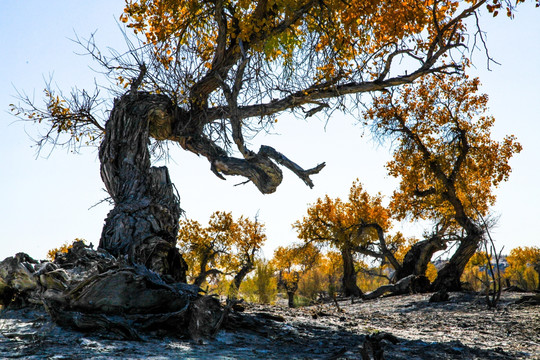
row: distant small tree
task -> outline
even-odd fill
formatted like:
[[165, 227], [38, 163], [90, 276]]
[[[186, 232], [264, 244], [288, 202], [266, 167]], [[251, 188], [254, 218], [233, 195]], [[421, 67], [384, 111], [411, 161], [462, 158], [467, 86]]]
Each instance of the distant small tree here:
[[536, 289], [540, 290], [540, 284], [539, 280], [540, 274], [540, 247], [526, 247], [519, 247], [512, 249], [506, 259], [508, 263], [508, 267], [505, 271], [506, 278], [525, 290], [532, 290]]
[[223, 275], [232, 276], [228, 293], [234, 298], [243, 280], [255, 267], [256, 258], [262, 246], [266, 240], [263, 224], [257, 220], [253, 221], [243, 216], [235, 220], [230, 212], [217, 211], [211, 215], [208, 226], [204, 227], [194, 220], [181, 220], [178, 235], [178, 243], [188, 265], [188, 275], [195, 285], [202, 285], [209, 276]]
[[364, 191], [360, 182], [356, 180], [351, 187], [348, 200], [343, 202], [340, 198], [332, 199], [328, 195], [319, 199], [307, 209], [307, 215], [301, 220], [296, 222], [292, 225], [298, 231], [298, 237], [308, 244], [314, 244], [319, 247], [329, 247], [340, 252], [342, 258], [343, 272], [342, 282], [344, 291], [347, 296], [362, 296], [362, 290], [358, 287], [356, 279], [355, 258], [357, 253], [384, 259], [387, 255], [391, 262], [397, 262], [388, 247], [383, 233], [390, 227], [390, 215], [388, 211], [382, 204], [382, 195], [371, 196]]
[[282, 288], [286, 291], [288, 298], [288, 306], [292, 308], [294, 305], [294, 297], [299, 285], [300, 277], [303, 274], [314, 267], [320, 256], [320, 254], [317, 248], [311, 244], [303, 245], [283, 247], [281, 246], [276, 249], [271, 263], [277, 273], [278, 279], [278, 288]]
[[201, 286], [206, 280], [208, 276], [222, 274], [224, 269], [229, 261], [235, 228], [234, 220], [230, 212], [223, 212], [217, 211], [212, 214], [207, 227], [203, 227], [200, 223], [194, 220], [181, 220], [177, 239], [179, 246], [188, 265], [188, 276], [194, 284]]

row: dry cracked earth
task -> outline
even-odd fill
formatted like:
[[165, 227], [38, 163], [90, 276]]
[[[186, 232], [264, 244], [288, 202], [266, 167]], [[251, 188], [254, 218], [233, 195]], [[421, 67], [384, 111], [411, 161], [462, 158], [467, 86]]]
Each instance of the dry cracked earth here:
[[278, 306], [245, 305], [243, 313], [233, 313], [223, 329], [212, 339], [197, 341], [147, 336], [143, 341], [123, 341], [96, 334], [86, 334], [60, 328], [50, 321], [48, 315], [40, 310], [7, 310], [0, 313], [0, 358], [43, 359], [361, 359], [366, 338], [386, 337], [379, 343], [386, 359], [509, 359], [540, 359], [540, 306], [514, 303], [523, 293], [503, 293], [497, 310], [488, 309], [482, 296], [471, 293], [450, 293], [449, 302], [429, 303], [430, 294], [418, 294], [388, 297], [367, 301], [345, 299], [329, 303], [294, 309]]

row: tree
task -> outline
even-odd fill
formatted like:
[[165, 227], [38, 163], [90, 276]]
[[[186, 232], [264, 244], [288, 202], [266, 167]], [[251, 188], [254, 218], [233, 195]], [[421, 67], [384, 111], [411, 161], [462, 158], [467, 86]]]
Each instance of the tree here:
[[266, 236], [264, 232], [264, 225], [259, 222], [257, 218], [253, 221], [242, 216], [237, 223], [237, 229], [234, 235], [232, 246], [233, 246], [232, 261], [236, 269], [230, 288], [230, 293], [235, 297], [241, 284], [244, 279], [251, 271], [255, 269], [256, 258], [262, 246], [266, 240]]
[[195, 285], [201, 286], [206, 280], [208, 276], [217, 275], [233, 275], [229, 293], [234, 297], [246, 275], [254, 269], [256, 257], [266, 239], [264, 232], [264, 225], [257, 220], [252, 221], [242, 215], [236, 222], [230, 212], [217, 211], [212, 214], [207, 227], [202, 227], [196, 220], [180, 220], [180, 229], [178, 235], [178, 243], [188, 265], [190, 277]]
[[99, 247], [117, 255], [126, 255], [133, 261], [180, 281], [185, 271], [180, 256], [174, 247], [180, 207], [165, 167], [150, 167], [149, 137], [158, 143], [168, 140], [208, 159], [213, 173], [222, 179], [226, 175], [243, 175], [263, 193], [272, 193], [282, 181], [282, 174], [278, 164], [289, 168], [308, 185], [313, 186], [310, 176], [319, 172], [324, 163], [306, 171], [270, 146], [262, 146], [257, 153], [249, 149], [243, 139], [250, 134], [271, 127], [275, 115], [286, 110], [302, 111], [308, 117], [325, 108], [329, 111], [358, 103], [350, 95], [383, 90], [409, 83], [431, 73], [462, 71], [462, 57], [467, 31], [464, 21], [486, 5], [491, 13], [501, 7], [500, 1], [467, 1], [461, 6], [449, 0], [423, 3], [312, 1], [238, 1], [224, 2], [140, 0], [127, 2], [121, 20], [139, 36], [140, 46], [129, 42], [130, 50], [122, 56], [113, 51], [110, 56], [103, 55], [92, 40], [82, 44], [118, 85], [111, 93], [116, 96], [108, 120], [100, 119], [95, 109], [106, 105], [97, 93], [75, 90], [67, 97], [49, 88], [46, 92], [46, 106], [42, 109], [26, 96], [22, 98], [25, 105], [11, 107], [20, 117], [44, 124], [48, 130], [38, 142], [75, 145], [81, 140], [100, 141], [101, 176], [116, 207], [107, 218]]
[[507, 257], [508, 267], [505, 271], [505, 275], [507, 279], [515, 281], [521, 288], [528, 290], [540, 289], [540, 247], [518, 247], [513, 249], [512, 249]]
[[311, 244], [299, 246], [278, 247], [274, 252], [274, 255], [271, 261], [271, 265], [278, 273], [278, 287], [285, 289], [288, 297], [288, 306], [293, 309], [294, 305], [294, 296], [298, 288], [299, 281], [301, 275], [312, 268], [318, 261], [320, 254], [318, 250]]
[[399, 266], [393, 254], [389, 249], [384, 234], [390, 227], [390, 215], [387, 209], [382, 206], [382, 196], [379, 194], [373, 197], [363, 190], [362, 186], [357, 180], [351, 187], [348, 201], [344, 202], [340, 198], [332, 199], [328, 196], [319, 199], [307, 209], [307, 215], [301, 220], [292, 225], [298, 231], [298, 237], [308, 244], [315, 244], [321, 247], [329, 246], [341, 253], [343, 268], [343, 290], [347, 296], [362, 296], [362, 290], [357, 286], [355, 262], [354, 258], [357, 253], [383, 259], [387, 258], [390, 262]]
[[[343, 202], [340, 198], [332, 199], [327, 196], [323, 199], [318, 199], [316, 204], [312, 205], [307, 211], [308, 215], [293, 225], [298, 230], [298, 237], [308, 243], [313, 243], [320, 247], [330, 247], [339, 251], [342, 259], [343, 271], [342, 283], [345, 296], [356, 296], [365, 297], [357, 282], [358, 271], [362, 271], [372, 285], [374, 276], [395, 283], [412, 275], [408, 282], [415, 291], [425, 291], [429, 286], [429, 282], [426, 278], [416, 279], [425, 276], [433, 253], [439, 249], [438, 245], [442, 240], [434, 235], [425, 240], [418, 241], [409, 238], [410, 246], [404, 247], [407, 240], [400, 232], [389, 234], [392, 224], [391, 211], [382, 205], [382, 195], [370, 196], [357, 180], [351, 187], [348, 202]], [[369, 257], [371, 261], [377, 260], [381, 263], [378, 272], [357, 260], [359, 256]], [[382, 296], [383, 292], [374, 292], [369, 295], [373, 299], [377, 293]], [[388, 272], [384, 272], [389, 265], [393, 270], [392, 275]], [[384, 289], [393, 289], [385, 284]], [[403, 287], [397, 287], [398, 291], [403, 291]]]
[[[422, 240], [413, 239], [413, 243], [408, 246], [400, 251], [403, 256], [399, 259], [400, 263], [400, 267], [396, 268], [393, 280], [398, 281], [410, 275], [421, 276], [425, 276], [429, 268], [432, 275], [435, 270], [430, 262], [435, 252], [447, 249], [447, 243], [457, 238], [455, 234], [451, 232], [446, 232], [448, 229], [444, 226], [440, 226], [437, 223], [431, 232], [426, 232]], [[434, 279], [430, 279], [432, 282]]]
[[495, 200], [493, 189], [508, 178], [511, 169], [508, 163], [510, 158], [521, 151], [521, 146], [513, 136], [507, 136], [500, 142], [492, 140], [490, 131], [495, 119], [485, 114], [487, 110], [487, 95], [477, 95], [479, 80], [460, 76], [433, 75], [422, 79], [417, 83], [393, 90], [374, 99], [373, 105], [365, 114], [376, 132], [395, 140], [394, 159], [387, 164], [389, 174], [400, 179], [400, 188], [394, 192], [390, 207], [398, 219], [409, 218], [429, 219], [439, 225], [439, 234], [458, 234], [461, 230], [464, 235], [459, 237], [459, 246], [448, 263], [439, 272], [434, 284], [435, 288], [460, 289], [460, 278], [470, 258], [476, 251], [485, 233], [480, 221]]
[[213, 275], [221, 274], [230, 261], [231, 255], [231, 248], [233, 241], [233, 234], [236, 230], [236, 225], [230, 212], [223, 212], [217, 211], [212, 214], [207, 227], [203, 228], [197, 221], [191, 220], [184, 220], [180, 221], [180, 227], [178, 235], [178, 242], [190, 270], [190, 277], [195, 285], [201, 286], [206, 280], [208, 276]]
[[393, 276], [393, 281], [398, 281], [409, 275], [426, 276], [429, 280], [431, 282], [435, 280], [437, 272], [435, 266], [431, 260], [433, 253], [446, 247], [445, 242], [440, 242], [444, 247], [439, 248], [434, 244], [435, 240], [432, 234], [422, 240], [413, 237], [407, 239], [403, 238], [394, 255], [401, 265], [396, 271]]
[[[135, 39], [126, 35], [129, 50], [123, 53], [113, 50], [109, 56], [98, 50], [92, 39], [81, 43], [116, 84], [108, 94], [116, 99], [110, 103], [97, 92], [75, 89], [68, 97], [48, 86], [45, 95], [45, 107], [39, 107], [30, 97], [22, 96], [23, 105], [13, 105], [12, 109], [19, 117], [42, 124], [45, 128], [44, 136], [38, 140], [39, 145], [65, 144], [76, 149], [81, 142], [100, 143], [101, 176], [114, 205], [106, 218], [98, 249], [150, 269], [171, 283], [185, 281], [186, 265], [176, 246], [180, 203], [166, 167], [151, 167], [150, 138], [153, 143], [152, 149], [162, 149], [165, 141], [177, 143], [185, 149], [209, 159], [211, 171], [218, 177], [237, 175], [245, 177], [265, 194], [274, 192], [283, 179], [280, 165], [290, 169], [309, 186], [314, 186], [310, 176], [319, 172], [325, 163], [305, 170], [270, 146], [262, 146], [256, 153], [247, 146], [244, 138], [272, 126], [276, 114], [289, 110], [310, 116], [322, 110], [330, 111], [358, 104], [355, 94], [385, 90], [411, 82], [433, 73], [462, 71], [466, 60], [467, 19], [484, 7], [495, 15], [504, 3], [498, 0], [469, 0], [461, 4], [448, 0], [432, 2], [356, 1], [273, 0], [245, 1], [140, 0], [127, 2], [121, 19], [135, 32]], [[512, 4], [505, 0], [511, 16]], [[107, 119], [97, 116], [100, 112], [108, 115]]]

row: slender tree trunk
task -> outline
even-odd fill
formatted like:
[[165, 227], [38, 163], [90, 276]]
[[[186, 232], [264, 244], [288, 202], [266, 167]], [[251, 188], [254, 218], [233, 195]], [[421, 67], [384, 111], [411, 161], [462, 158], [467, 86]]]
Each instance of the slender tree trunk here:
[[462, 289], [460, 278], [470, 258], [475, 254], [482, 239], [481, 234], [475, 232], [475, 233], [464, 238], [460, 243], [459, 247], [446, 265], [439, 270], [437, 277], [433, 283], [433, 289], [437, 291], [443, 289], [450, 291], [461, 291]]
[[116, 100], [109, 119], [106, 125], [105, 137], [100, 147], [99, 156], [101, 163], [101, 176], [115, 205], [106, 218], [100, 241], [99, 248], [104, 249], [116, 257], [125, 257], [131, 262], [141, 264], [161, 275], [168, 275], [175, 281], [185, 281], [186, 264], [176, 247], [176, 238], [178, 230], [178, 220], [181, 213], [180, 205], [166, 167], [152, 167], [148, 148], [150, 119], [159, 111], [164, 114], [171, 113], [172, 105], [167, 97], [140, 93], [125, 95]]
[[249, 262], [245, 264], [235, 276], [232, 281], [230, 287], [229, 292], [232, 296], [232, 298], [236, 298], [241, 284], [244, 279], [247, 275], [250, 272], [254, 269], [253, 262]]
[[342, 280], [343, 288], [345, 296], [352, 296], [359, 297], [363, 295], [362, 291], [358, 286], [356, 282], [356, 271], [354, 267], [354, 262], [352, 252], [349, 248], [345, 248], [341, 250], [343, 265], [343, 276]]
[[420, 241], [413, 245], [409, 251], [405, 255], [402, 265], [397, 269], [393, 279], [396, 282], [410, 275], [423, 276], [425, 275], [428, 265], [434, 253], [440, 250], [446, 249], [446, 243], [439, 237], [433, 237], [429, 239]]
[[294, 297], [295, 291], [287, 291], [288, 301], [288, 307], [290, 308], [294, 308]]

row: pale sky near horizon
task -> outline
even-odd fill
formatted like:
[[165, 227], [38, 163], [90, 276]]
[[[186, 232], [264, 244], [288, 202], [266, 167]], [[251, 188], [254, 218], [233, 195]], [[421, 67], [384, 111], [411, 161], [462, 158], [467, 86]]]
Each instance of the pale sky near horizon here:
[[[123, 8], [124, 1], [101, 0], [89, 2], [66, 1], [43, 2], [35, 0], [19, 1], [0, 0], [0, 44], [3, 50], [0, 60], [0, 205], [0, 260], [19, 252], [25, 252], [36, 258], [44, 258], [47, 250], [79, 237], [97, 245], [105, 216], [111, 208], [106, 204], [94, 205], [107, 196], [99, 175], [99, 165], [96, 148], [84, 149], [81, 154], [72, 154], [59, 147], [47, 157], [47, 151], [37, 158], [31, 137], [36, 135], [36, 127], [29, 123], [18, 122], [8, 112], [10, 103], [15, 103], [16, 88], [41, 101], [44, 82], [52, 73], [54, 82], [67, 93], [72, 86], [92, 89], [95, 74], [89, 67], [90, 59], [74, 54], [81, 51], [71, 40], [75, 33], [84, 38], [95, 31], [98, 44], [103, 47], [123, 48], [122, 36], [116, 22]], [[263, 253], [268, 259], [276, 246], [289, 244], [297, 239], [290, 225], [304, 215], [308, 204], [325, 195], [346, 197], [353, 181], [358, 178], [372, 195], [380, 191], [389, 197], [398, 182], [385, 174], [384, 163], [391, 157], [388, 148], [374, 144], [352, 118], [335, 112], [327, 124], [324, 119], [301, 120], [285, 115], [280, 116], [274, 134], [262, 135], [254, 139], [252, 148], [256, 150], [260, 144], [271, 145], [306, 169], [326, 160], [327, 166], [321, 173], [312, 177], [316, 187], [310, 189], [284, 168], [284, 181], [273, 195], [261, 195], [252, 184], [236, 186], [243, 178], [230, 177], [225, 182], [212, 175], [208, 161], [181, 150], [174, 150], [167, 166], [181, 197], [181, 205], [188, 217], [206, 223], [210, 214], [216, 210], [232, 211], [234, 217], [259, 215], [260, 220], [266, 224], [268, 240]], [[540, 140], [540, 9], [535, 9], [532, 1], [519, 7], [515, 19], [511, 21], [502, 15], [494, 19], [485, 14], [480, 18], [491, 56], [500, 63], [487, 70], [485, 56], [481, 50], [476, 51], [473, 60], [476, 67], [470, 74], [479, 76], [483, 84], [482, 90], [490, 96], [490, 112], [497, 120], [492, 136], [499, 141], [505, 134], [515, 134], [525, 149], [511, 160], [513, 170], [509, 181], [496, 190], [498, 201], [493, 211], [500, 216], [499, 224], [492, 233], [498, 247], [504, 246], [506, 253], [516, 246], [540, 246], [540, 236], [535, 225], [539, 218]], [[411, 234], [422, 232], [421, 224], [406, 224], [403, 229]]]

